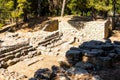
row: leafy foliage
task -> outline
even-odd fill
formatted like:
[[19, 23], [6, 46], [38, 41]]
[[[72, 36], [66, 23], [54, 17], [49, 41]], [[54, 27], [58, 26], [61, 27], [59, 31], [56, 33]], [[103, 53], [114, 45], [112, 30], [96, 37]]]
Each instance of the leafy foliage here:
[[[0, 0], [0, 23], [5, 24], [5, 21], [10, 19], [10, 21], [16, 22], [17, 19], [22, 18], [27, 20], [28, 13], [30, 14], [28, 15], [36, 16], [40, 15], [41, 16], [59, 16], [61, 13], [61, 11], [63, 0]], [[83, 15], [87, 16], [85, 15], [90, 15], [90, 14], [93, 10], [97, 12], [95, 13], [99, 13], [103, 12], [101, 13], [106, 14], [110, 11], [113, 12], [113, 0], [65, 0], [67, 1], [66, 3], [65, 10], [65, 14], [76, 14], [84, 16]], [[116, 12], [120, 14], [120, 0], [115, 0], [116, 2], [115, 1], [116, 7]]]

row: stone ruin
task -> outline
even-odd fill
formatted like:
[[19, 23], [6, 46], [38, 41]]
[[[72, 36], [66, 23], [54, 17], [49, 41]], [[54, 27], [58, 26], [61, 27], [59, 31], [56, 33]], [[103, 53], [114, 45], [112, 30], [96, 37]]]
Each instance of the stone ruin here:
[[[27, 35], [27, 40], [24, 40], [24, 37], [22, 42], [19, 42], [13, 45], [7, 46], [1, 46], [0, 51], [0, 68], [6, 68], [9, 66], [14, 65], [14, 64], [27, 58], [31, 58], [38, 55], [45, 54], [45, 53], [48, 54], [52, 52], [54, 56], [55, 53], [58, 53], [57, 54], [61, 52], [62, 53], [61, 55], [65, 56], [67, 61], [65, 62], [61, 62], [61, 65], [66, 65], [66, 62], [67, 62], [67, 68], [62, 68], [55, 66], [52, 67], [51, 70], [47, 69], [41, 69], [37, 71], [33, 79], [32, 77], [30, 80], [44, 79], [51, 80], [58, 80], [56, 79], [65, 80], [75, 80], [80, 79], [80, 75], [83, 74], [89, 78], [89, 80], [95, 80], [95, 77], [93, 77], [89, 75], [89, 71], [93, 71], [98, 70], [102, 68], [108, 68], [112, 67], [112, 63], [113, 63], [119, 60], [120, 50], [119, 51], [120, 45], [120, 43], [116, 41], [113, 43], [109, 40], [106, 42], [104, 42], [103, 38], [107, 38], [109, 35], [111, 28], [111, 26], [110, 21], [92, 21], [88, 22], [70, 21], [66, 21], [62, 20], [64, 21], [59, 22], [59, 30], [58, 27], [58, 21], [52, 21], [56, 24], [53, 26], [56, 26], [53, 32], [51, 32], [52, 25], [50, 25], [51, 23], [52, 22], [48, 23], [47, 24], [42, 30], [44, 31], [38, 31], [33, 33], [29, 33], [22, 36], [26, 37]], [[18, 39], [23, 37], [19, 36], [21, 34], [19, 34], [16, 36], [13, 35], [13, 37], [16, 37], [13, 42], [16, 40], [20, 40]], [[77, 47], [75, 47], [79, 45], [81, 46]], [[74, 78], [72, 78], [73, 76], [74, 74]], [[45, 31], [49, 30], [48, 31], [48, 32]], [[98, 75], [97, 78], [99, 78]], [[85, 80], [86, 78], [86, 77], [84, 78]], [[89, 41], [92, 40], [94, 41]], [[75, 42], [75, 46], [74, 44]]]
[[118, 62], [120, 59], [120, 49], [119, 51], [120, 46], [120, 42], [116, 41], [113, 42], [113, 43], [109, 40], [104, 41], [106, 42], [101, 41], [97, 41], [93, 40], [91, 41], [85, 42], [78, 47], [71, 47], [66, 53], [66, 61], [61, 61], [60, 64], [61, 67], [56, 66], [52, 66], [51, 69], [46, 68], [37, 70], [33, 78], [29, 79], [30, 80], [44, 79], [49, 80], [103, 80], [103, 79], [99, 77], [96, 73], [98, 71], [104, 69], [104, 70], [107, 69], [112, 68], [114, 63]]

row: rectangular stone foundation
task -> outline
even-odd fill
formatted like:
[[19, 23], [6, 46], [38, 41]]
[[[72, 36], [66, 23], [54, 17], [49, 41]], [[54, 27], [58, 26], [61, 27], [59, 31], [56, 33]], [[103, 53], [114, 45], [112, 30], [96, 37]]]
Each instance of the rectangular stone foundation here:
[[[68, 36], [70, 36], [79, 38], [81, 41], [81, 39], [85, 41], [94, 40], [102, 40], [109, 37], [110, 33], [111, 29], [112, 31], [111, 22], [107, 20], [92, 21], [86, 21], [88, 22], [79, 21], [72, 20], [64, 21], [66, 20], [61, 20], [61, 22], [59, 24], [59, 30], [64, 33], [66, 33], [63, 35]], [[72, 36], [73, 35], [75, 36]]]

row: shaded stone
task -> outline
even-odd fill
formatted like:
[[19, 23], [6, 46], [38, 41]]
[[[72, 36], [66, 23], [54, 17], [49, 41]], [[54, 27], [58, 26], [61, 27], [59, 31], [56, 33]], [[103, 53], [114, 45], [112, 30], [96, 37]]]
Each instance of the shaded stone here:
[[81, 51], [75, 50], [70, 50], [66, 52], [66, 57], [69, 63], [70, 61], [70, 64], [72, 60], [74, 65], [75, 61], [76, 62], [80, 61], [82, 57], [82, 55]]
[[102, 66], [102, 68], [108, 68], [112, 67], [112, 58], [108, 57], [100, 57], [98, 58], [99, 62], [99, 66]]
[[114, 41], [114, 44], [120, 45], [120, 41]]
[[38, 80], [35, 78], [31, 78], [28, 80]]
[[49, 69], [45, 68], [43, 69], [39, 69], [36, 73], [35, 71], [34, 77], [37, 79], [46, 79], [46, 80], [50, 79], [50, 77], [51, 71]]
[[92, 80], [104, 80], [99, 77], [101, 76], [95, 75], [94, 75], [92, 78]]
[[91, 51], [87, 53], [84, 53], [85, 56], [90, 57], [98, 56], [99, 54], [99, 52], [95, 51]]
[[67, 68], [69, 68], [71, 65], [66, 61], [59, 61], [59, 63], [60, 67]]
[[75, 47], [71, 47], [70, 50], [74, 50], [81, 51], [79, 48]]
[[88, 74], [87, 70], [80, 68], [73, 67], [69, 68], [66, 72], [68, 75], [69, 76], [74, 76], [72, 75], [77, 76], [75, 75], [80, 76], [81, 76], [85, 74]]
[[117, 57], [118, 55], [115, 53], [109, 53], [108, 56], [112, 58], [112, 59]]
[[102, 44], [102, 49], [106, 51], [108, 51], [114, 49], [114, 46], [112, 44], [108, 43], [107, 43], [103, 45]]
[[93, 69], [94, 67], [94, 65], [90, 63], [86, 62], [79, 62], [77, 63], [76, 63], [75, 67], [85, 69]]

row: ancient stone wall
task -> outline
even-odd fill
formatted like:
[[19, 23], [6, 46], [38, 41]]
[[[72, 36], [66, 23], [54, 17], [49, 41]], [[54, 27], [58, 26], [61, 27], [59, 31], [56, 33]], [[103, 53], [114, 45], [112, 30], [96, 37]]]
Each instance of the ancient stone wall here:
[[0, 68], [3, 67], [5, 68], [14, 64], [18, 62], [27, 58], [30, 58], [37, 55], [42, 54], [39, 52], [37, 52], [35, 48], [29, 45], [29, 42], [25, 41], [27, 42], [22, 42], [11, 46], [3, 47], [0, 48]]
[[59, 30], [66, 36], [72, 36], [73, 38], [72, 34], [73, 35], [81, 40], [82, 38], [83, 41], [94, 40], [102, 40], [104, 38], [108, 38], [109, 36], [110, 30], [112, 29], [111, 26], [111, 22], [107, 20], [92, 21], [83, 22], [83, 21], [68, 20], [67, 21], [63, 20], [59, 23]]

